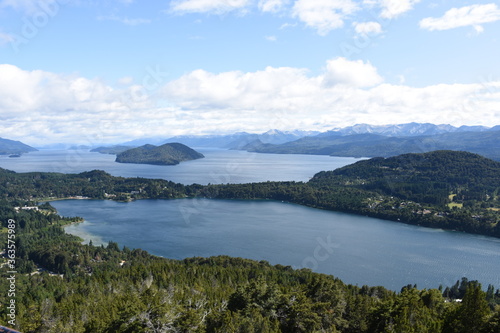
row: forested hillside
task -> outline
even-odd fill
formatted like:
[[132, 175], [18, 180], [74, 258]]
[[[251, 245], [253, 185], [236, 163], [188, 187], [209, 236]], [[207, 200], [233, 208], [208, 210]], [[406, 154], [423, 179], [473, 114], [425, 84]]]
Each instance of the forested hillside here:
[[[64, 233], [61, 225], [79, 220], [58, 217], [49, 205], [43, 205], [40, 211], [29, 210], [16, 212], [9, 201], [2, 200], [0, 204], [0, 218], [2, 222], [1, 242], [6, 243], [8, 220], [15, 221], [17, 258], [14, 264], [16, 269], [16, 328], [24, 333], [39, 332], [219, 332], [410, 332], [467, 332], [494, 333], [500, 328], [500, 291], [491, 286], [484, 292], [478, 282], [463, 280], [444, 289], [420, 290], [413, 286], [406, 286], [398, 293], [377, 287], [347, 285], [331, 276], [314, 273], [307, 269], [297, 270], [278, 265], [273, 267], [267, 263], [229, 257], [195, 258], [178, 261], [155, 257], [139, 249], [120, 248], [112, 241], [106, 246], [81, 245], [75, 237]], [[7, 304], [10, 300], [7, 293], [11, 267], [2, 265], [0, 284], [0, 303]], [[7, 324], [9, 310], [5, 306], [0, 309], [0, 323]]]
[[139, 147], [126, 150], [117, 154], [116, 162], [123, 163], [137, 163], [142, 164], [165, 165], [175, 165], [180, 163], [180, 162], [203, 158], [204, 155], [180, 143], [168, 143], [160, 146], [149, 145], [149, 144]]

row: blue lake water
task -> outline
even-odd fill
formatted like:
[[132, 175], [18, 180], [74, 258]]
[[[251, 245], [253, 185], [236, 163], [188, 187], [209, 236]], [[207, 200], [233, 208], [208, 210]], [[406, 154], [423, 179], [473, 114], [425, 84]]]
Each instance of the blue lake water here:
[[288, 155], [251, 153], [244, 151], [202, 148], [197, 150], [204, 154], [205, 158], [189, 161], [173, 166], [163, 166], [139, 164], [114, 163], [115, 155], [92, 153], [85, 150], [43, 150], [23, 155], [19, 158], [10, 158], [6, 156], [0, 156], [0, 167], [18, 172], [42, 171], [47, 172], [78, 173], [97, 169], [106, 171], [114, 176], [156, 178], [161, 178], [184, 184], [196, 183], [200, 184], [241, 183], [269, 181], [306, 181], [316, 173], [325, 170], [332, 170], [356, 162], [359, 158], [321, 156], [313, 155]]
[[318, 272], [331, 274], [340, 278], [345, 282], [355, 284], [381, 285], [396, 290], [407, 284], [416, 284], [422, 288], [436, 288], [440, 285], [449, 286], [462, 277], [478, 280], [484, 284], [500, 285], [500, 239], [491, 238], [413, 226], [366, 217], [315, 209], [282, 202], [194, 199], [174, 200], [143, 200], [127, 203], [99, 200], [73, 200], [57, 201], [52, 203], [63, 216], [83, 216], [87, 222], [67, 227], [67, 232], [81, 236], [87, 243], [91, 238], [94, 244], [106, 243], [110, 240], [118, 242], [122, 246], [144, 249], [155, 255], [178, 259], [195, 256], [227, 255], [268, 261], [273, 264], [289, 265], [298, 268], [308, 267]]
[[[142, 248], [154, 254], [177, 259], [195, 256], [228, 255], [268, 261], [274, 264], [290, 265], [296, 268], [308, 267], [316, 271], [335, 275], [347, 283], [380, 285], [397, 290], [409, 283], [428, 288], [451, 285], [463, 276], [500, 287], [500, 240], [491, 238], [412, 226], [365, 217], [313, 209], [286, 203], [266, 201], [232, 201], [196, 199], [168, 200], [146, 200], [128, 203], [92, 200], [57, 201], [52, 203], [63, 216], [84, 216], [86, 222], [68, 227], [67, 231], [98, 243], [106, 243], [110, 240], [131, 248]], [[360, 159], [322, 156], [262, 154], [216, 149], [199, 149], [207, 158], [182, 163], [176, 166], [161, 166], [115, 163], [115, 156], [89, 152], [84, 150], [62, 151], [47, 150], [26, 154], [19, 158], [0, 157], [0, 167], [20, 172], [38, 171], [76, 173], [97, 169], [104, 170], [115, 176], [161, 178], [186, 184], [231, 183], [290, 180], [305, 181], [321, 170], [331, 170], [354, 162]]]

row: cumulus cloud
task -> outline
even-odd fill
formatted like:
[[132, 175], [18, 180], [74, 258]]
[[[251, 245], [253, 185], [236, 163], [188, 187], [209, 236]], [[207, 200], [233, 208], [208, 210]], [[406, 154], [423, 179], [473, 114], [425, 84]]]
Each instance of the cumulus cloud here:
[[420, 0], [380, 0], [380, 5], [382, 9], [380, 16], [383, 18], [392, 19], [397, 17], [413, 9], [414, 5], [420, 2]]
[[[282, 125], [289, 129], [297, 128], [318, 129], [335, 125], [344, 126], [360, 122], [378, 124], [416, 122], [452, 123], [456, 125], [475, 124], [480, 119], [484, 125], [490, 125], [499, 119], [500, 98], [490, 96], [486, 102], [485, 94], [494, 87], [500, 93], [498, 82], [475, 84], [436, 85], [419, 88], [385, 83], [373, 65], [360, 61], [350, 61], [343, 58], [336, 58], [327, 62], [324, 72], [316, 76], [309, 76], [306, 69], [283, 67], [279, 68], [269, 67], [262, 71], [246, 73], [237, 71], [218, 73], [212, 73], [202, 70], [194, 71], [168, 83], [162, 93], [166, 99], [173, 101], [187, 114], [203, 115], [228, 131], [255, 128], [262, 130]], [[224, 114], [245, 124], [244, 128], [239, 125], [229, 125], [215, 115]]]
[[327, 86], [342, 84], [355, 87], [368, 87], [380, 84], [383, 80], [381, 76], [377, 73], [377, 69], [369, 63], [365, 63], [360, 60], [354, 62], [341, 57], [327, 61], [326, 72], [324, 76], [324, 81]]
[[380, 23], [376, 22], [354, 22], [353, 25], [357, 34], [364, 35], [377, 35], [382, 33], [382, 27]]
[[442, 17], [436, 18], [429, 17], [421, 20], [419, 24], [421, 28], [432, 31], [437, 30], [446, 30], [468, 26], [473, 26], [478, 34], [484, 30], [480, 25], [481, 24], [499, 21], [500, 19], [500, 10], [496, 4], [492, 3], [490, 4], [478, 5], [474, 5], [457, 8], [453, 8], [447, 11]]
[[378, 124], [416, 122], [450, 123], [455, 125], [472, 124], [492, 125], [497, 123], [500, 116], [500, 82], [495, 80], [474, 84], [445, 84], [414, 88], [401, 83], [396, 85], [385, 83], [373, 65], [367, 62], [336, 58], [327, 61], [322, 73], [311, 75], [307, 69], [288, 67], [268, 67], [259, 71], [250, 72], [234, 71], [214, 73], [198, 69], [166, 83], [153, 94], [148, 94], [148, 90], [126, 78], [122, 82], [125, 86], [121, 89], [113, 88], [98, 80], [71, 75], [64, 75], [41, 71], [27, 71], [11, 65], [0, 65], [0, 132], [5, 138], [21, 140], [30, 144], [65, 142], [90, 144], [122, 142], [141, 137], [194, 134], [227, 133], [245, 130], [259, 132], [272, 128], [326, 130], [333, 127], [364, 123]]
[[297, 0], [294, 5], [292, 11], [292, 15], [297, 18], [308, 26], [317, 30], [318, 34], [325, 35], [335, 29], [341, 28], [344, 24], [345, 19], [355, 12], [359, 10], [358, 4], [351, 0]]
[[240, 10], [250, 5], [250, 0], [176, 0], [171, 3], [171, 11], [179, 13], [207, 13], [222, 14], [236, 10]]
[[363, 4], [364, 4], [370, 7], [380, 7], [381, 11], [380, 13], [380, 17], [388, 19], [393, 19], [413, 9], [414, 5], [420, 2], [420, 0], [363, 0]]
[[275, 13], [281, 11], [286, 5], [290, 1], [286, 0], [260, 0], [258, 4], [258, 8], [263, 12], [268, 12]]

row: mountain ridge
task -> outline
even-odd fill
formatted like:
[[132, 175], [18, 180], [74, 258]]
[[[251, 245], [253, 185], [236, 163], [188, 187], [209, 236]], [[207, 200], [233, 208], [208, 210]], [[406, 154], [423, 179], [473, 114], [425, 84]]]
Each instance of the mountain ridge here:
[[35, 151], [39, 151], [37, 149], [30, 146], [20, 141], [10, 140], [11, 139], [0, 138], [0, 155], [18, 154], [27, 153]]
[[279, 145], [253, 145], [244, 149], [251, 152], [266, 153], [291, 154], [307, 154], [352, 157], [386, 157], [409, 153], [420, 153], [438, 150], [446, 150], [467, 151], [479, 154], [495, 160], [500, 160], [500, 149], [497, 148], [500, 141], [500, 131], [493, 131], [489, 130], [478, 132], [464, 132], [444, 133], [436, 135], [419, 136], [397, 137], [384, 136], [380, 134], [367, 133], [346, 135], [335, 133], [329, 136], [304, 137], [298, 140]]

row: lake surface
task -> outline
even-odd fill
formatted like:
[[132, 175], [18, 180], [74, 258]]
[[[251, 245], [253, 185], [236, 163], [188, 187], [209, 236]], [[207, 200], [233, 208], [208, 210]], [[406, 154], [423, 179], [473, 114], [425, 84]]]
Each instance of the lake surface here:
[[129, 203], [95, 200], [69, 200], [52, 202], [62, 216], [83, 216], [87, 222], [67, 227], [67, 232], [80, 236], [88, 241], [92, 239], [95, 244], [106, 243], [110, 240], [118, 242], [120, 246], [144, 249], [155, 255], [178, 259], [195, 256], [227, 255], [268, 261], [273, 264], [289, 265], [295, 268], [307, 267], [319, 272], [331, 274], [348, 283], [362, 285], [381, 285], [398, 291], [402, 286], [415, 283], [421, 288], [436, 288], [440, 285], [449, 286], [462, 277], [479, 280], [485, 287], [488, 283], [500, 287], [500, 239], [412, 226], [366, 217], [314, 209], [292, 204], [270, 201], [238, 201], [199, 199], [181, 199], [177, 200], [143, 200]]
[[[177, 259], [196, 256], [228, 255], [268, 261], [274, 264], [290, 265], [296, 268], [308, 267], [316, 271], [335, 275], [348, 283], [356, 284], [381, 285], [396, 290], [409, 283], [428, 288], [451, 285], [463, 276], [500, 287], [500, 240], [484, 237], [411, 226], [365, 217], [318, 210], [286, 203], [265, 201], [230, 201], [197, 199], [171, 200], [147, 200], [128, 203], [87, 200], [59, 201], [52, 203], [63, 216], [84, 216], [86, 222], [68, 227], [66, 231], [82, 236], [85, 240], [93, 239], [94, 243], [106, 243], [110, 240], [131, 248], [142, 248], [154, 254]], [[161, 178], [185, 184], [236, 183], [289, 180], [305, 181], [321, 170], [331, 170], [354, 162], [360, 159], [323, 156], [262, 154], [207, 148], [198, 150], [207, 157], [173, 166], [162, 166], [116, 163], [114, 155], [91, 153], [85, 150], [44, 150], [23, 155], [19, 158], [0, 157], [0, 167], [20, 172], [42, 171], [51, 172], [76, 173], [98, 169], [106, 171], [115, 176]]]
[[356, 162], [359, 158], [321, 156], [313, 155], [295, 155], [261, 154], [243, 151], [201, 148], [197, 150], [205, 155], [205, 158], [184, 162], [174, 166], [163, 166], [139, 164], [128, 164], [115, 162], [115, 155], [92, 153], [86, 150], [43, 150], [22, 155], [20, 158], [10, 158], [6, 156], [0, 156], [0, 167], [18, 172], [30, 172], [34, 171], [47, 172], [78, 173], [96, 169], [103, 170], [115, 176], [132, 177], [157, 178], [170, 180], [178, 183], [189, 184], [195, 183], [202, 184], [241, 183], [271, 181], [307, 181], [319, 171], [332, 170]]

